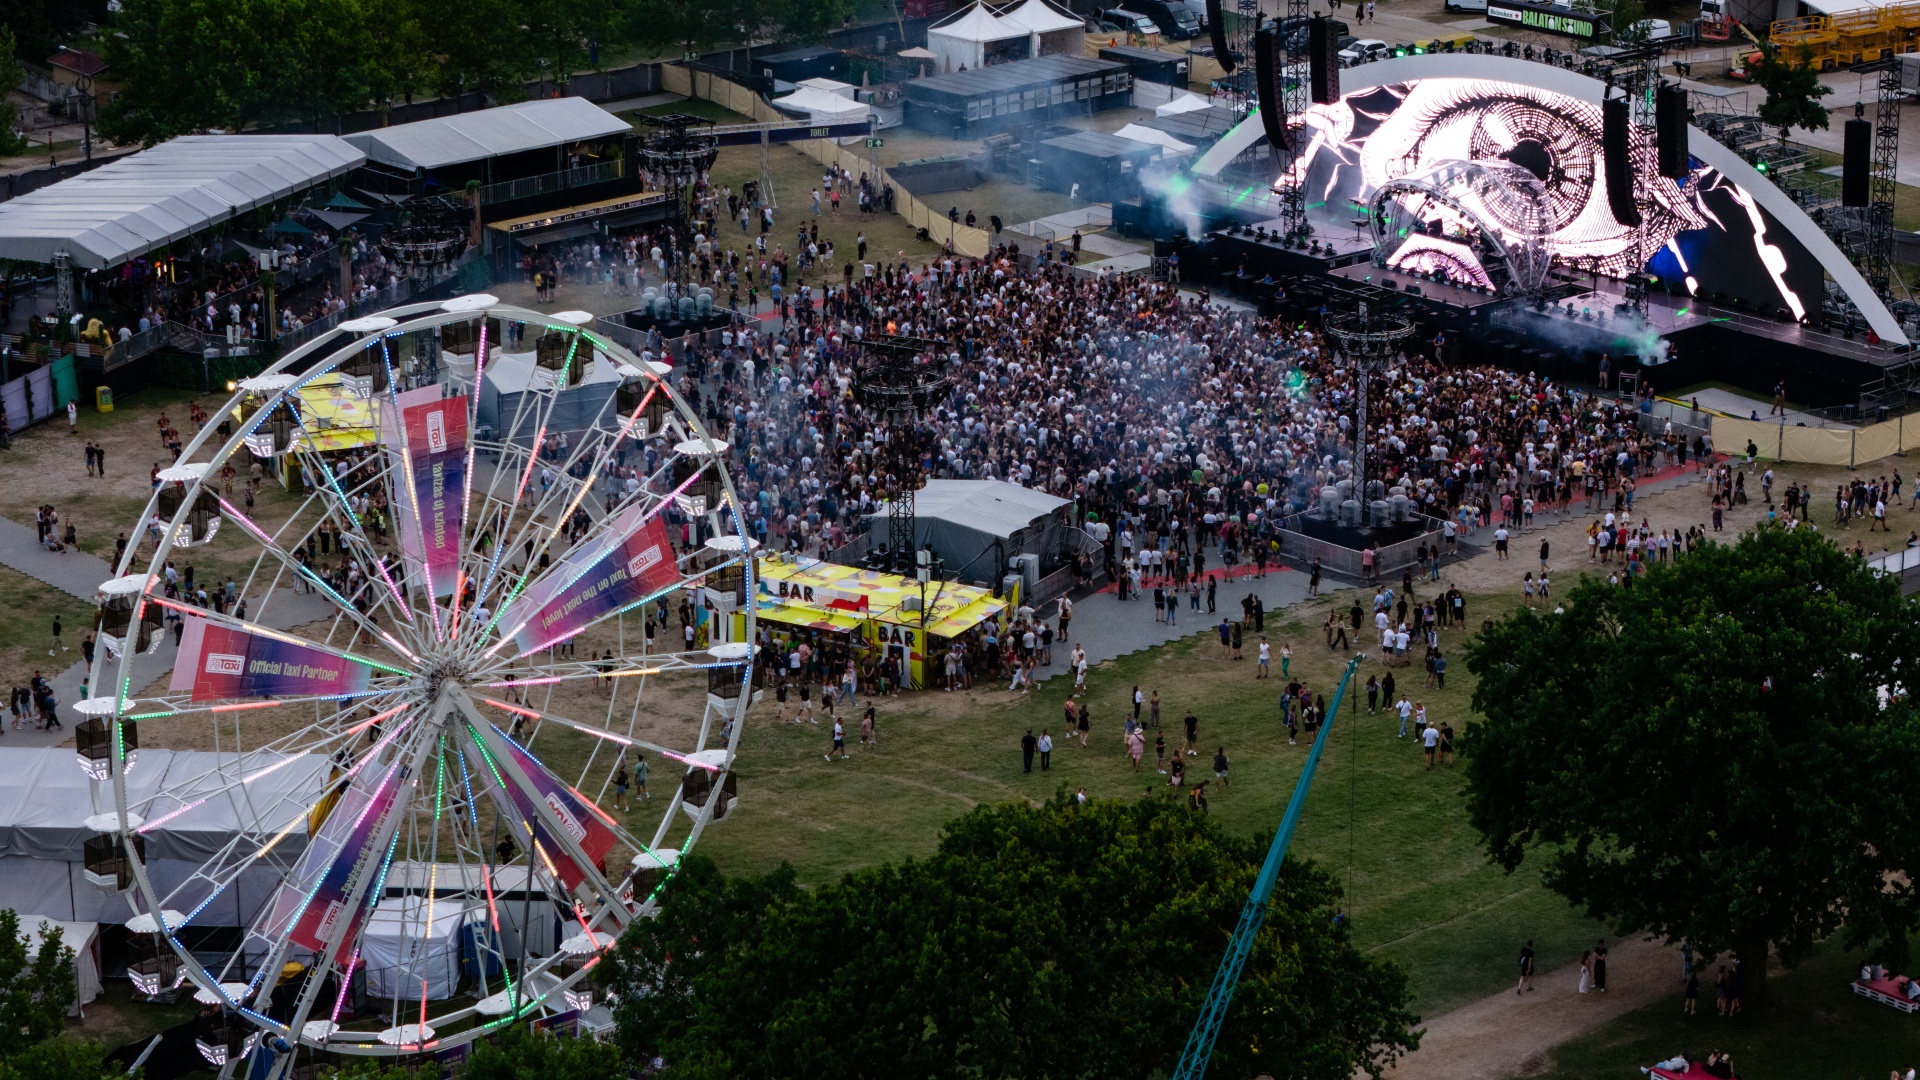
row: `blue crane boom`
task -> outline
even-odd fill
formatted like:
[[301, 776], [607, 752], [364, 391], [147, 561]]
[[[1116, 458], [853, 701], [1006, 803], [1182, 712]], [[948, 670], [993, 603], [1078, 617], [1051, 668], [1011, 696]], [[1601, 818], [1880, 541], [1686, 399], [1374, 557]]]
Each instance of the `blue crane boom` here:
[[1220, 1029], [1224, 1022], [1243, 969], [1263, 922], [1292, 836], [1304, 807], [1304, 802], [1339, 710], [1345, 691], [1363, 657], [1357, 654], [1347, 665], [1294, 788], [1281, 823], [1273, 839], [1260, 872], [1230, 940], [1225, 957], [1216, 972], [1200, 1014], [1172, 1074], [1172, 1080], [1203, 1080]]

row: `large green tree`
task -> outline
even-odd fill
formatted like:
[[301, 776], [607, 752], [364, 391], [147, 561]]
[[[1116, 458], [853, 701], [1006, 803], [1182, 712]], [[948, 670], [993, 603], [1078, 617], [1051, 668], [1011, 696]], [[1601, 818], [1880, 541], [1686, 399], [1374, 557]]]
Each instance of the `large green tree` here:
[[1892, 579], [1877, 574], [1811, 530], [1762, 529], [1730, 545], [1711, 544], [1622, 588], [1585, 578], [1552, 614], [1522, 608], [1494, 625], [1470, 646], [1466, 664], [1478, 678], [1473, 704], [1486, 720], [1469, 725], [1463, 737], [1471, 819], [1494, 861], [1510, 870], [1538, 850], [1548, 886], [1624, 933], [1643, 930], [1713, 952], [1730, 947], [1742, 957], [1752, 994], [1763, 995], [1768, 947], [1790, 966], [1822, 938], [1843, 928], [1850, 943], [1882, 945], [1901, 958], [1916, 915], [1915, 881], [1920, 879], [1920, 802], [1911, 794], [1920, 730], [1907, 695], [1920, 661], [1920, 614]]
[[74, 952], [62, 942], [59, 930], [51, 928], [37, 947], [22, 936], [21, 920], [12, 910], [0, 910], [0, 1080], [93, 1080], [118, 1071], [102, 1068], [102, 1049], [95, 1043], [62, 1037], [67, 1012], [76, 998]]
[[[860, 871], [815, 892], [800, 890], [786, 867], [762, 877], [723, 878], [707, 860], [692, 857], [663, 895], [663, 914], [629, 929], [606, 978], [622, 992], [617, 1016], [623, 1042], [634, 1056], [664, 1055], [676, 1076], [693, 1078], [1096, 1077], [1117, 1080], [1165, 1075], [1176, 1062], [1258, 870], [1264, 838], [1234, 837], [1169, 799], [1076, 804], [1064, 794], [1045, 806], [999, 805], [979, 808], [950, 825], [933, 857]], [[1356, 950], [1335, 910], [1340, 891], [1326, 875], [1306, 864], [1289, 861], [1216, 1048], [1213, 1068], [1221, 1075], [1273, 1074], [1303, 1080], [1347, 1080], [1358, 1070], [1374, 1074], [1417, 1042], [1403, 973]]]
[[148, 144], [209, 127], [228, 130], [291, 122], [325, 125], [336, 115], [374, 104], [397, 85], [396, 66], [412, 63], [380, 46], [388, 8], [374, 0], [123, 0], [122, 10], [112, 18], [107, 45], [108, 64], [126, 83], [118, 99], [100, 110], [100, 131], [111, 140]]
[[19, 84], [24, 71], [16, 56], [16, 38], [12, 27], [0, 24], [0, 157], [26, 152], [30, 139], [17, 131], [19, 116], [18, 107], [7, 99], [6, 93]]
[[1833, 93], [1833, 88], [1820, 83], [1808, 45], [1800, 45], [1792, 59], [1783, 59], [1777, 46], [1764, 45], [1752, 74], [1753, 80], [1768, 93], [1757, 115], [1763, 122], [1778, 128], [1783, 143], [1792, 127], [1823, 130], [1829, 128], [1829, 111], [1819, 100]]

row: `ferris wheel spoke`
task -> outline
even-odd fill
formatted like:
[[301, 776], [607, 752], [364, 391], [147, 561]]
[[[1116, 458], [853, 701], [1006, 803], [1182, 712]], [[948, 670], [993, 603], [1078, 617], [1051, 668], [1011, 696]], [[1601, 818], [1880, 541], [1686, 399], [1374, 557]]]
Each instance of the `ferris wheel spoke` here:
[[307, 583], [333, 602], [340, 613], [353, 621], [371, 637], [383, 641], [399, 655], [417, 663], [419, 656], [359, 610], [355, 604], [341, 595], [320, 575], [309, 566], [291, 555], [246, 515], [222, 499], [220, 504], [226, 516], [252, 535], [266, 553], [297, 580]]
[[[275, 629], [250, 621], [149, 594], [145, 600], [160, 607], [173, 611], [192, 625], [196, 622], [245, 635], [249, 638], [276, 642], [294, 648], [365, 666], [368, 670], [371, 686], [371, 672], [375, 670], [404, 679], [416, 675], [411, 670], [285, 631]], [[332, 694], [300, 695], [297, 691], [290, 698], [299, 700], [328, 699], [368, 696], [358, 690]], [[224, 655], [226, 666], [216, 673], [224, 675], [254, 675], [252, 670], [243, 672], [233, 667], [235, 661], [247, 660], [248, 656]], [[267, 673], [269, 685], [280, 685], [274, 678], [285, 678], [289, 687], [299, 685], [292, 674], [273, 669]], [[419, 658], [401, 648], [401, 654], [417, 664]], [[289, 664], [300, 658], [296, 655], [283, 658]], [[202, 672], [185, 672], [197, 681]], [[390, 648], [399, 644], [382, 636]], [[283, 661], [269, 659], [265, 663], [279, 665]], [[185, 689], [176, 685], [174, 690]]]
[[[361, 552], [363, 562], [377, 571], [393, 601], [391, 605], [386, 604], [386, 597], [375, 590], [370, 590], [373, 596], [389, 610], [396, 623], [412, 624], [418, 619], [388, 571], [384, 553], [380, 552], [365, 531], [364, 524], [352, 507], [350, 493], [340, 486], [335, 472], [326, 466], [324, 459], [315, 454], [316, 459], [307, 469], [326, 478], [326, 484], [314, 488], [329, 516], [347, 528], [340, 535], [341, 541], [351, 540]], [[383, 487], [383, 470], [369, 469], [371, 474], [354, 487], [354, 494], [368, 487]], [[312, 435], [301, 424], [301, 430], [311, 441]], [[308, 451], [296, 447], [296, 453], [306, 456]]]
[[568, 896], [585, 888], [601, 908], [594, 919], [610, 914], [622, 928], [631, 916], [603, 872], [604, 863], [624, 832], [614, 819], [557, 777], [476, 710], [473, 703], [462, 695], [454, 705], [463, 717], [467, 741], [478, 753], [492, 779], [498, 807], [514, 822], [527, 851], [536, 856], [542, 869], [562, 884]]

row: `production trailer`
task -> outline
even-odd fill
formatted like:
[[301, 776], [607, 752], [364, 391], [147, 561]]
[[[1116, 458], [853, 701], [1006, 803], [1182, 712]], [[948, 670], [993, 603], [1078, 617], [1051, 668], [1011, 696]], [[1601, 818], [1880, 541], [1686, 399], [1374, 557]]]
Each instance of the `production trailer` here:
[[911, 81], [905, 87], [905, 117], [907, 125], [945, 138], [974, 139], [1013, 128], [1131, 104], [1132, 76], [1125, 65], [1108, 60], [1063, 55], [1036, 58]]

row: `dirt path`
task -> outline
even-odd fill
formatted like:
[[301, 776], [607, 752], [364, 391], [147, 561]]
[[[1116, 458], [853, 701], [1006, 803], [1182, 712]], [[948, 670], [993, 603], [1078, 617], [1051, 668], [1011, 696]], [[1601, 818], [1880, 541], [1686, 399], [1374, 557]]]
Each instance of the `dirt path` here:
[[1534, 993], [1517, 994], [1510, 988], [1425, 1022], [1421, 1048], [1388, 1073], [1389, 1077], [1425, 1080], [1494, 1080], [1537, 1073], [1547, 1068], [1549, 1055], [1556, 1046], [1662, 998], [1671, 997], [1675, 1009], [1680, 1008], [1679, 981], [1680, 962], [1677, 948], [1637, 939], [1609, 942], [1608, 992], [1577, 993], [1579, 975], [1577, 962], [1536, 978]]

